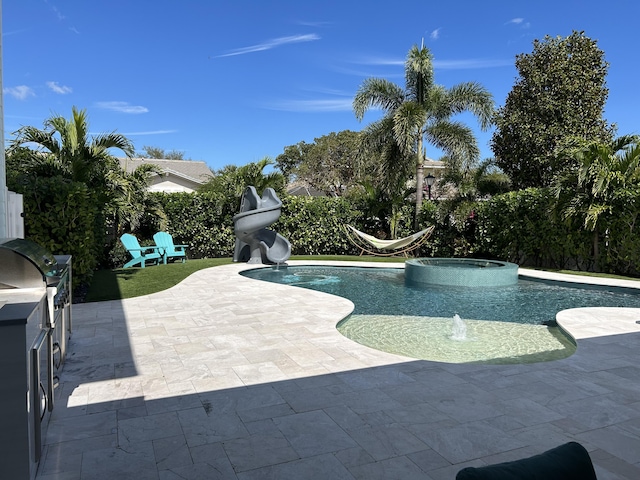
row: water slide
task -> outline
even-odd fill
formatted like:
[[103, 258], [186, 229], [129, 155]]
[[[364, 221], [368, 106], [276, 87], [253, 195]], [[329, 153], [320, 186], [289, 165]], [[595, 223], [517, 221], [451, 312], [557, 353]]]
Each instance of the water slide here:
[[277, 221], [280, 216], [282, 203], [272, 188], [266, 188], [261, 198], [253, 185], [245, 189], [242, 198], [240, 208], [240, 212], [233, 217], [236, 240], [233, 262], [246, 262], [252, 264], [282, 264], [289, 259], [291, 252], [291, 245], [287, 239], [266, 227]]

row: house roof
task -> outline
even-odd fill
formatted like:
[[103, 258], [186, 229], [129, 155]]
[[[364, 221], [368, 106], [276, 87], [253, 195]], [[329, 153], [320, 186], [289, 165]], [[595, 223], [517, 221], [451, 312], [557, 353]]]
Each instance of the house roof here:
[[423, 167], [427, 169], [436, 170], [443, 170], [446, 168], [446, 164], [442, 161], [429, 159], [430, 158], [426, 158], [423, 162]]
[[192, 181], [201, 184], [205, 183], [213, 174], [211, 170], [206, 163], [202, 161], [180, 160], [150, 159], [144, 158], [119, 158], [120, 164], [123, 169], [129, 173], [133, 172], [135, 169], [144, 164], [150, 164], [157, 165], [163, 172], [172, 174]]
[[289, 195], [298, 196], [310, 196], [315, 197], [322, 196], [326, 196], [324, 192], [316, 189], [303, 181], [297, 180], [287, 185], [286, 191]]

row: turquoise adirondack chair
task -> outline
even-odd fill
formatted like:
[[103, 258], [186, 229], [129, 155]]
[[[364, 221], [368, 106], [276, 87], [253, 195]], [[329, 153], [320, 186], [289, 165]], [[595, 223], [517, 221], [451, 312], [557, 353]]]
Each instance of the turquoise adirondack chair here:
[[189, 245], [175, 245], [172, 236], [166, 232], [161, 231], [156, 233], [153, 237], [156, 244], [161, 250], [162, 257], [165, 264], [171, 259], [180, 259], [184, 263], [186, 259], [186, 249]]
[[123, 234], [120, 238], [121, 242], [133, 258], [122, 267], [127, 268], [138, 265], [142, 268], [144, 268], [147, 261], [153, 261], [153, 264], [158, 264], [159, 260], [163, 258], [158, 247], [154, 246], [141, 247], [136, 237], [130, 234]]

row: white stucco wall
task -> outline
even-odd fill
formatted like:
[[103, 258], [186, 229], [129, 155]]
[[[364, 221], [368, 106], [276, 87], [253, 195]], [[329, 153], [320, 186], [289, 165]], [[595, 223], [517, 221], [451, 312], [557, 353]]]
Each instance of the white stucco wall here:
[[149, 191], [154, 192], [164, 192], [169, 193], [186, 192], [190, 193], [195, 191], [197, 185], [184, 179], [170, 175], [169, 176], [155, 177], [150, 181]]

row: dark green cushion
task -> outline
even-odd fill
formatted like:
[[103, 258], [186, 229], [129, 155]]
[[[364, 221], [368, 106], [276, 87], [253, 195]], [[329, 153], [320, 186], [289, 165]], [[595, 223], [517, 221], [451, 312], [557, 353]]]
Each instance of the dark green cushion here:
[[575, 442], [570, 442], [535, 456], [515, 461], [481, 467], [467, 467], [458, 472], [455, 480], [597, 480], [589, 454], [583, 446]]

